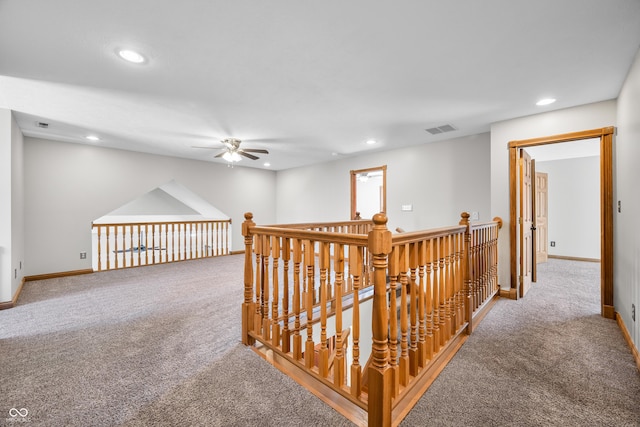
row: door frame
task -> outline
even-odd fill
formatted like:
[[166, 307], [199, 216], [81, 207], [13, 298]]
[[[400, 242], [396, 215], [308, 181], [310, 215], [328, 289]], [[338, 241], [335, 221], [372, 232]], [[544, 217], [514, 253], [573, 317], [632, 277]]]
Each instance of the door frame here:
[[603, 317], [614, 319], [615, 313], [613, 299], [613, 269], [614, 265], [613, 242], [613, 214], [614, 210], [613, 189], [613, 136], [615, 132], [614, 126], [524, 140], [513, 140], [508, 143], [510, 172], [509, 182], [510, 192], [510, 273], [511, 286], [509, 297], [519, 299], [518, 272], [519, 251], [517, 245], [517, 168], [518, 152], [520, 148], [598, 138], [600, 139], [600, 202], [601, 224], [601, 313]]

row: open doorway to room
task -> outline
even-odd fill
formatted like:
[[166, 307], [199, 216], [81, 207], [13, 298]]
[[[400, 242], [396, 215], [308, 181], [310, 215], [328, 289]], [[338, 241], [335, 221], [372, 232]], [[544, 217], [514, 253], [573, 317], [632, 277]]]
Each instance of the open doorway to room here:
[[350, 215], [352, 220], [357, 219], [372, 219], [373, 215], [381, 212], [386, 213], [386, 175], [387, 165], [376, 167], [350, 171], [351, 195], [351, 210]]
[[531, 183], [532, 169], [526, 166], [529, 158], [525, 151], [534, 151], [536, 147], [597, 138], [599, 156], [600, 234], [600, 265], [601, 315], [612, 319], [614, 315], [613, 298], [613, 165], [612, 142], [614, 127], [608, 127], [599, 129], [519, 141], [510, 141], [509, 146], [510, 168], [510, 248], [511, 282], [510, 297], [517, 298], [524, 296], [528, 282], [535, 273], [535, 260], [536, 254], [531, 237], [535, 227], [533, 219], [521, 213], [529, 210], [530, 206], [526, 201], [526, 194], [532, 199], [533, 189], [529, 192], [526, 182]]

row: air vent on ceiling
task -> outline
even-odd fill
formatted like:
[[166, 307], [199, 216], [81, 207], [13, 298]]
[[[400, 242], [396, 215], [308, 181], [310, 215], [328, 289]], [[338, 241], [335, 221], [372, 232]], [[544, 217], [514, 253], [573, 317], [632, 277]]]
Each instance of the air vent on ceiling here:
[[44, 122], [37, 121], [35, 126], [46, 129], [49, 127], [49, 124]]
[[436, 135], [442, 133], [449, 132], [457, 130], [455, 127], [449, 124], [445, 124], [440, 126], [426, 129], [426, 131], [432, 134], [432, 135]]

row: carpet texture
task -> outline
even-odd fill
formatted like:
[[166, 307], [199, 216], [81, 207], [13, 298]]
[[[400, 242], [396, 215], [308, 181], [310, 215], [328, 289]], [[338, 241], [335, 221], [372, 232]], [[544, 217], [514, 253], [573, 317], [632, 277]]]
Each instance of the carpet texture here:
[[[26, 283], [17, 307], [0, 312], [0, 426], [27, 420], [32, 425], [65, 426], [348, 426], [352, 423], [240, 343], [243, 255], [216, 258]], [[402, 426], [479, 425], [640, 425], [640, 376], [616, 323], [599, 316], [599, 264], [552, 260], [541, 267], [540, 278], [526, 298], [518, 301], [500, 300], [448, 366], [403, 422]]]

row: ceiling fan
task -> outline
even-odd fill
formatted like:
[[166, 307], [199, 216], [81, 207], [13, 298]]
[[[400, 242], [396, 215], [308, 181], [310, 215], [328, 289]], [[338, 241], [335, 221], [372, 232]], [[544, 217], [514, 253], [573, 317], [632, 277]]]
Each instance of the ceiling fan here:
[[[259, 157], [249, 153], [253, 153], [270, 154], [266, 149], [240, 149], [241, 140], [234, 138], [227, 138], [221, 141], [224, 146], [223, 150], [214, 157], [219, 158], [221, 157], [225, 160], [231, 163], [240, 161], [243, 156], [253, 160], [259, 159]], [[198, 148], [213, 149], [216, 147], [193, 147]]]

